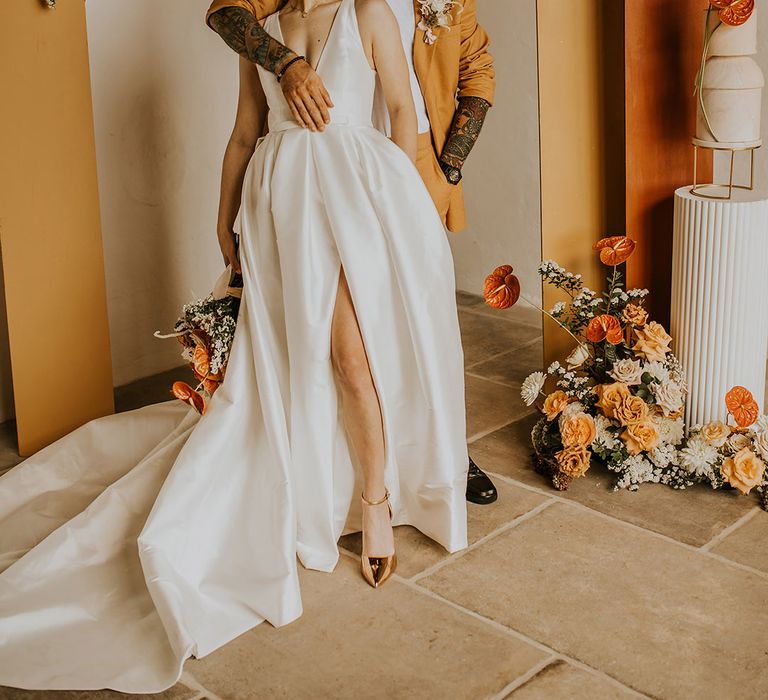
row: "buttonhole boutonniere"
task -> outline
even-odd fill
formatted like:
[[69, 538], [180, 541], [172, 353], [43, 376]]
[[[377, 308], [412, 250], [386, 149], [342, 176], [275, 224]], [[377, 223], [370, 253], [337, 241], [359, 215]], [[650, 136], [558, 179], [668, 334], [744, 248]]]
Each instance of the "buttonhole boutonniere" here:
[[464, 10], [463, 5], [459, 0], [419, 0], [421, 19], [417, 27], [424, 32], [424, 42], [431, 45], [437, 41], [438, 37], [435, 31], [440, 28], [444, 28], [450, 32], [449, 19], [454, 7], [459, 7], [458, 13]]

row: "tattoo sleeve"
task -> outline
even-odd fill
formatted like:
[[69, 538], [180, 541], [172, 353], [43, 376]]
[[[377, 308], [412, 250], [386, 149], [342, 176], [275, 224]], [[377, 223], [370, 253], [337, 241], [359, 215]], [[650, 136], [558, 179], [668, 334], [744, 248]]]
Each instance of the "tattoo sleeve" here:
[[250, 12], [242, 8], [236, 7], [226, 7], [212, 14], [209, 21], [211, 26], [221, 37], [230, 48], [243, 57], [273, 73], [277, 73], [286, 63], [297, 55], [269, 35]]
[[467, 158], [478, 138], [488, 111], [491, 105], [484, 99], [477, 97], [463, 97], [459, 99], [457, 109], [449, 136], [441, 155], [440, 160], [450, 166], [461, 170]]

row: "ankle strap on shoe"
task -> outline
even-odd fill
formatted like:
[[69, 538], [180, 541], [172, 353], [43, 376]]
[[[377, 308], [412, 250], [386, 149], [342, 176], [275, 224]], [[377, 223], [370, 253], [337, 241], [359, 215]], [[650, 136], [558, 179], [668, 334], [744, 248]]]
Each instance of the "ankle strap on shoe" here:
[[390, 492], [385, 488], [385, 496], [380, 499], [372, 501], [366, 499], [363, 492], [361, 492], [361, 498], [364, 503], [368, 505], [373, 506], [381, 504], [389, 500]]

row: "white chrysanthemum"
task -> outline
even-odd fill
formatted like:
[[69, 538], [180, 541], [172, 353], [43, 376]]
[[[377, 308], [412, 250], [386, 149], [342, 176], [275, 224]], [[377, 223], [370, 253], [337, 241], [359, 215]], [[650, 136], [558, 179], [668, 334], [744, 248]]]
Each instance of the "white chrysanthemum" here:
[[616, 435], [608, 430], [609, 427], [619, 425], [603, 414], [597, 414], [594, 418], [596, 433], [595, 438], [592, 444], [599, 443], [609, 450], [614, 450], [621, 446], [621, 441]]
[[532, 406], [539, 396], [544, 386], [546, 379], [546, 375], [542, 372], [534, 372], [526, 378], [521, 387], [521, 395], [522, 399], [527, 406]]
[[689, 440], [686, 446], [679, 451], [679, 463], [683, 467], [690, 473], [699, 476], [708, 476], [712, 473], [713, 465], [716, 461], [718, 457], [718, 450], [697, 437]]
[[662, 383], [668, 382], [670, 380], [669, 371], [663, 363], [657, 361], [644, 363], [643, 372], [648, 373]]
[[674, 419], [663, 417], [657, 417], [656, 421], [661, 443], [676, 445], [680, 444], [683, 440], [685, 428], [683, 417]]

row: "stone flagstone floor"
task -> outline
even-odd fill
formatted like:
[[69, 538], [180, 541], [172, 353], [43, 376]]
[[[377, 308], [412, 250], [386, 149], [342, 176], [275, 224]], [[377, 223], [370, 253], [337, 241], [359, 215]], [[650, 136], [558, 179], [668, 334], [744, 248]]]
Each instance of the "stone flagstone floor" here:
[[[368, 588], [357, 572], [358, 534], [342, 538], [343, 555], [335, 573], [302, 572], [303, 618], [280, 630], [262, 624], [204, 659], [187, 661], [182, 681], [167, 692], [149, 697], [168, 700], [306, 698], [581, 700], [640, 698], [742, 700], [768, 696], [768, 518], [752, 498], [698, 488], [681, 493], [656, 485], [644, 485], [638, 493], [611, 492], [611, 475], [597, 468], [560, 494], [530, 468], [528, 435], [535, 416], [519, 400], [519, 385], [528, 372], [541, 366], [541, 334], [535, 318], [522, 307], [501, 313], [484, 306], [479, 298], [460, 294], [460, 316], [464, 338], [470, 454], [495, 477], [501, 497], [493, 506], [469, 506], [470, 547], [450, 556], [410, 527], [396, 530], [399, 565], [397, 576], [378, 592]], [[120, 410], [167, 399], [170, 380], [185, 374], [176, 370], [116, 390]], [[122, 697], [114, 692], [35, 692], [0, 688], [0, 698], [102, 699]], [[0, 428], [0, 468], [17, 462], [10, 425]]]

